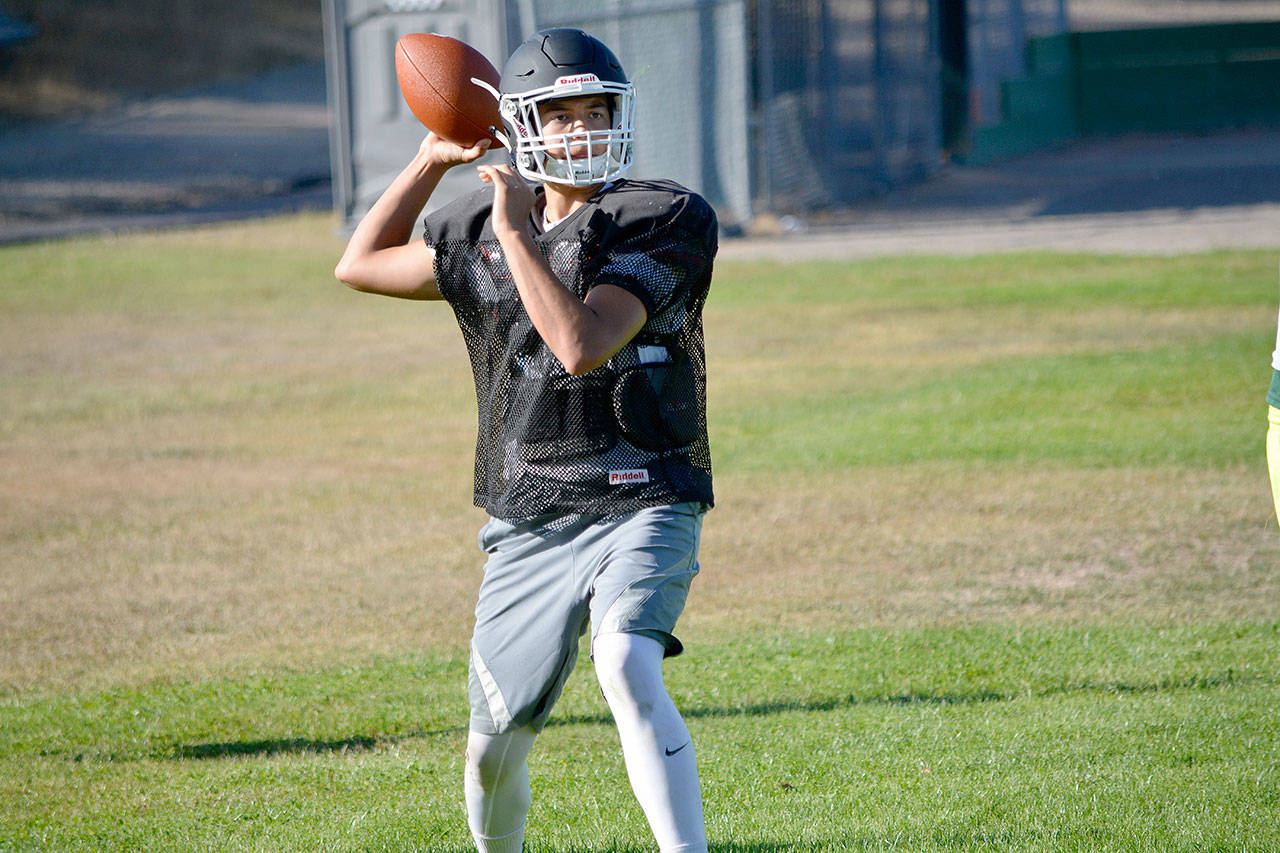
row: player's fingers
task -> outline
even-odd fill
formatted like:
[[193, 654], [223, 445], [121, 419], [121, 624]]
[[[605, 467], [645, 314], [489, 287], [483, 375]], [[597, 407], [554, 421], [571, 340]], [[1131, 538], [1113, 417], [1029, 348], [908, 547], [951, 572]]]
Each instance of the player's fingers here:
[[504, 164], [486, 164], [483, 167], [489, 175], [493, 182], [500, 182], [507, 186], [511, 185], [512, 174], [509, 168]]
[[524, 184], [506, 164], [485, 164], [477, 167], [481, 175], [481, 180], [487, 183], [491, 183], [504, 189], [518, 190]]

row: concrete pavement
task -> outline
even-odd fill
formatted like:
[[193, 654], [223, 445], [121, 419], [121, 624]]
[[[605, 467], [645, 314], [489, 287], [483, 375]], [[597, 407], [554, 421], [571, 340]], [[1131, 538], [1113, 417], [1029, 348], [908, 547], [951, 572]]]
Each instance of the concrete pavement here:
[[[863, 257], [905, 253], [963, 254], [1036, 248], [1104, 252], [1179, 252], [1231, 247], [1280, 248], [1280, 129], [1251, 129], [1204, 135], [1143, 135], [1083, 141], [987, 167], [948, 166], [930, 180], [833, 213], [779, 222], [776, 234], [722, 240], [723, 258]], [[223, 86], [136, 103], [120, 110], [76, 121], [0, 128], [0, 243], [45, 239], [73, 234], [167, 227], [299, 210], [331, 208], [328, 124], [323, 64], [314, 63]]]
[[735, 258], [867, 257], [891, 254], [969, 254], [1037, 249], [1162, 254], [1229, 248], [1280, 248], [1280, 129], [1250, 129], [1202, 135], [1160, 134], [1084, 140], [1005, 162], [979, 167], [952, 166], [925, 182], [811, 222], [785, 222], [793, 230], [776, 236], [727, 241], [721, 256]]
[[331, 206], [328, 122], [323, 63], [312, 63], [233, 84], [134, 103], [121, 109], [73, 121], [0, 127], [0, 243], [45, 239], [73, 234], [152, 228]]

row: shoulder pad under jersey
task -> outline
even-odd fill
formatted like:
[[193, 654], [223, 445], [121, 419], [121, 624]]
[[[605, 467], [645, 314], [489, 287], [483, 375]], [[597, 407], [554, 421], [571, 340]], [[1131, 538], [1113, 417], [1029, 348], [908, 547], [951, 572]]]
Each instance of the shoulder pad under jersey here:
[[586, 226], [597, 243], [605, 247], [652, 232], [679, 231], [689, 239], [700, 237], [714, 247], [718, 228], [715, 211], [703, 197], [671, 180], [621, 180], [595, 201], [597, 209]]
[[424, 220], [426, 243], [433, 246], [445, 241], [461, 241], [469, 243], [496, 239], [492, 231], [490, 214], [492, 207], [494, 189], [489, 185], [457, 198], [427, 215]]

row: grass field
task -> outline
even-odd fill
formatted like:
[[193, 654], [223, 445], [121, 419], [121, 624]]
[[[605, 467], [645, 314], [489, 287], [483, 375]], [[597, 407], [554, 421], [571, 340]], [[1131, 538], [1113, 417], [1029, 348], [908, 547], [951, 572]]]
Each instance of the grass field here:
[[[1275, 323], [1275, 252], [1230, 252], [1160, 259], [1039, 254], [785, 265], [721, 264], [707, 316], [718, 505], [704, 528], [703, 567], [681, 628], [689, 653], [667, 665], [669, 684], [696, 737], [713, 848], [727, 853], [836, 850], [1280, 850], [1280, 545], [1263, 463], [1264, 395]], [[474, 402], [460, 336], [447, 308], [354, 295], [331, 280], [340, 245], [327, 217], [306, 216], [191, 231], [0, 248], [0, 850], [469, 850], [460, 788], [467, 641], [481, 558], [473, 539], [483, 517], [469, 505]], [[649, 835], [628, 790], [612, 727], [584, 658], [534, 757], [529, 851], [649, 851]]]

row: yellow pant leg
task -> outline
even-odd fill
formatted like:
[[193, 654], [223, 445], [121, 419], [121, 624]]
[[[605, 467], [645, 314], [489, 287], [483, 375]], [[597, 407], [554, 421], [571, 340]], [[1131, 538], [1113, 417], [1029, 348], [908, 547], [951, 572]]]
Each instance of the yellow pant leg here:
[[1268, 406], [1269, 426], [1266, 445], [1269, 472], [1274, 501], [1278, 520], [1280, 520], [1280, 409]]

